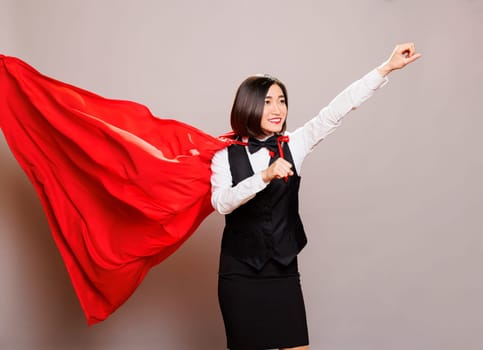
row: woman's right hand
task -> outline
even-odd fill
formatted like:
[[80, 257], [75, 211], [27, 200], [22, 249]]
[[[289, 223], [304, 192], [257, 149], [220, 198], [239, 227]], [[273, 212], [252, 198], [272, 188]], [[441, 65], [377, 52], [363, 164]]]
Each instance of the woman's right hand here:
[[382, 64], [377, 68], [379, 72], [383, 77], [395, 70], [400, 69], [420, 58], [421, 54], [416, 52], [414, 43], [410, 42], [408, 43], [400, 44], [395, 47], [389, 59]]
[[271, 181], [276, 178], [285, 178], [294, 174], [292, 170], [292, 164], [282, 158], [279, 158], [274, 162], [266, 169], [262, 171], [262, 177], [263, 181], [267, 183]]

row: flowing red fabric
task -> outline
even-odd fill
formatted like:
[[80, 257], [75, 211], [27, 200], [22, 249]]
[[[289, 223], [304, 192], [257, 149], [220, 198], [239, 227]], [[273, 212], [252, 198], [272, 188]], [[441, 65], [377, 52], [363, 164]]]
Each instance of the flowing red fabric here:
[[105, 319], [125, 301], [142, 281], [149, 269], [173, 253], [195, 230], [204, 218], [213, 211], [210, 202], [210, 162], [215, 152], [229, 145], [229, 140], [214, 138], [191, 126], [176, 121], [155, 118], [145, 106], [132, 102], [108, 99], [45, 76], [17, 58], [0, 55], [0, 126], [13, 153], [35, 187], [46, 213], [54, 239], [59, 249], [89, 324], [93, 324]]

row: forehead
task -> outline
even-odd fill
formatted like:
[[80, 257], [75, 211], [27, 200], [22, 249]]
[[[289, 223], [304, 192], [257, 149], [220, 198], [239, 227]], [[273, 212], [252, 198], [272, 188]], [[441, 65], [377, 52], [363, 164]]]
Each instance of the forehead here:
[[274, 83], [275, 84], [272, 84], [267, 92], [266, 97], [277, 97], [284, 96], [284, 94], [282, 90], [278, 84]]

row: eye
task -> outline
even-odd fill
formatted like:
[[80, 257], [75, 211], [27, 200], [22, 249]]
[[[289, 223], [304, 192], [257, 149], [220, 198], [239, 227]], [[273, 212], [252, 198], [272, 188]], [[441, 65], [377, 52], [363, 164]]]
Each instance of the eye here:
[[266, 99], [268, 100], [265, 100], [265, 105], [269, 105], [270, 104], [270, 100]]
[[280, 99], [280, 103], [282, 104], [286, 104], [286, 103], [285, 99]]

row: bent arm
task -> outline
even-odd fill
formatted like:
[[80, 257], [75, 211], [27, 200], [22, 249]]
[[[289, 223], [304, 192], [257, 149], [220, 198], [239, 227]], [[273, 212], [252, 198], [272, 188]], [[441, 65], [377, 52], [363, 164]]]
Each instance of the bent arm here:
[[257, 193], [265, 188], [269, 182], [264, 182], [262, 176], [262, 172], [260, 171], [238, 183], [236, 186], [232, 187], [232, 178], [228, 158], [228, 152], [226, 148], [216, 153], [212, 160], [211, 167], [212, 172], [211, 181], [212, 191], [211, 202], [214, 209], [221, 214], [228, 214], [254, 197]]

